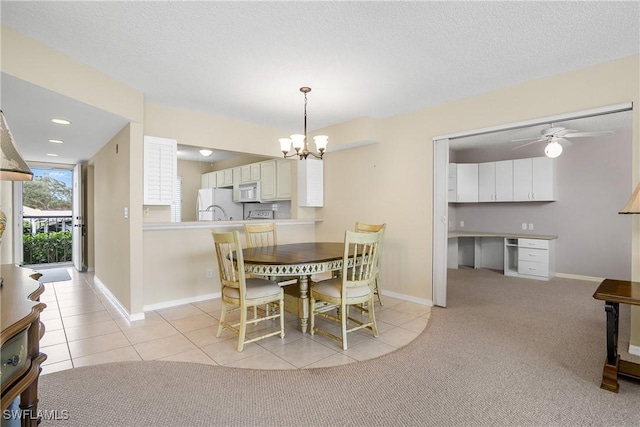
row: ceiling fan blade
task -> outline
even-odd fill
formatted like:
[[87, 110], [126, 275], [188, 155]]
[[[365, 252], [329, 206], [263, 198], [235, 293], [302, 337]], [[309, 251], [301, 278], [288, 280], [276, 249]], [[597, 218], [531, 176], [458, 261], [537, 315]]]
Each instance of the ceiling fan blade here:
[[[542, 138], [544, 139], [538, 139], [534, 141], [528, 142], [524, 144], [514, 147], [512, 148], [514, 149], [518, 149], [529, 145], [532, 144], [539, 142], [546, 141], [546, 138]], [[518, 140], [513, 140], [516, 141]]]
[[613, 131], [598, 131], [594, 132], [578, 132], [570, 133], [563, 135], [564, 138], [581, 137], [600, 136], [609, 135], [613, 135]]
[[554, 136], [558, 137], [562, 137], [568, 134], [577, 132], [577, 130], [571, 129], [565, 129], [558, 132], [554, 133]]
[[567, 147], [572, 145], [573, 143], [567, 139], [566, 139], [563, 137], [559, 137], [555, 138], [555, 140], [562, 145]]
[[535, 137], [533, 138], [526, 138], [514, 139], [510, 141], [513, 142], [530, 141], [534, 140], [539, 141], [545, 140], [543, 138]]

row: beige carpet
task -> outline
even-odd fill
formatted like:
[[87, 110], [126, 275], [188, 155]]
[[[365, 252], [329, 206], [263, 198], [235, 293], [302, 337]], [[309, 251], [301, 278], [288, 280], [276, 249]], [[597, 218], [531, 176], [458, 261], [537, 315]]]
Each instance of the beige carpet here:
[[85, 367], [42, 376], [40, 384], [41, 409], [68, 411], [69, 420], [46, 421], [41, 425], [58, 426], [73, 425], [160, 426], [195, 425], [305, 426], [380, 425], [525, 426], [553, 425], [560, 426], [596, 425], [601, 426], [640, 425], [640, 381], [621, 380], [620, 393], [616, 394], [599, 389], [602, 366], [605, 356], [605, 317], [603, 303], [591, 298], [598, 283], [559, 279], [548, 282], [509, 278], [490, 270], [463, 270], [450, 271], [449, 308], [434, 308], [428, 327], [417, 339], [403, 348], [377, 359], [338, 367], [290, 371], [248, 370], [175, 362], [132, 362]]

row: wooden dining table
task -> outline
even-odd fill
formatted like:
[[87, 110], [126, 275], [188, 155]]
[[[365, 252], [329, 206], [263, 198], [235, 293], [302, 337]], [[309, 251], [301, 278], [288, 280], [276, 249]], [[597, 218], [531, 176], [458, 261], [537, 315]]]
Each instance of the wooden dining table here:
[[[311, 275], [342, 270], [344, 247], [344, 242], [310, 242], [251, 248], [243, 249], [245, 272], [254, 275], [273, 277], [299, 276], [299, 311], [301, 329], [303, 333], [307, 332], [309, 315], [309, 282]], [[360, 262], [359, 257], [349, 258], [347, 267], [352, 267]]]

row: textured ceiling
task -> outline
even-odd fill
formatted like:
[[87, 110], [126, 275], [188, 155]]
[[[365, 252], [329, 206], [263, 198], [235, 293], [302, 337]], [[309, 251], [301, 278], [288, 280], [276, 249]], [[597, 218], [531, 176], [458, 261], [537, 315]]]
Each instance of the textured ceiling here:
[[187, 2], [177, 1], [77, 2], [15, 2], [2, 0], [2, 23], [143, 92], [149, 101], [201, 111], [283, 129], [285, 133], [301, 131], [303, 99], [298, 87], [310, 85], [308, 126], [312, 130], [363, 116], [381, 118], [420, 109], [499, 88], [639, 53], [639, 28], [640, 2], [630, 2], [306, 2]]

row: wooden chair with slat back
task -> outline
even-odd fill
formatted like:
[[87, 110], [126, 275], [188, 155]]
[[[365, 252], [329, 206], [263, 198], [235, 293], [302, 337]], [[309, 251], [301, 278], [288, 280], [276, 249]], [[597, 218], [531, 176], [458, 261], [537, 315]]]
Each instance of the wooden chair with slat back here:
[[[269, 223], [267, 224], [245, 224], [244, 228], [247, 246], [251, 248], [269, 246], [277, 246], [277, 231], [275, 223]], [[279, 278], [271, 277], [270, 279], [274, 280], [282, 286], [297, 283], [299, 277], [295, 276], [288, 276], [284, 277], [277, 277]]]
[[[343, 350], [347, 350], [347, 334], [360, 329], [367, 328], [373, 331], [374, 336], [379, 337], [374, 312], [374, 299], [373, 284], [377, 268], [379, 249], [383, 231], [366, 233], [350, 231], [346, 231], [345, 236], [342, 272], [341, 276], [313, 283], [310, 292], [310, 331], [312, 335], [317, 332], [341, 342]], [[328, 331], [316, 326], [315, 321], [316, 316], [340, 323], [341, 327], [341, 336], [335, 335]], [[350, 316], [349, 307], [357, 308], [361, 314], [368, 313], [368, 320]], [[360, 263], [349, 268], [349, 260], [360, 258]], [[337, 308], [337, 314], [330, 313]], [[315, 304], [322, 302], [327, 304]]]
[[375, 277], [373, 288], [374, 292], [377, 297], [378, 302], [382, 307], [383, 303], [381, 298], [380, 287], [380, 280], [379, 265], [381, 258], [382, 241], [386, 227], [386, 223], [380, 224], [369, 224], [358, 222], [356, 222], [355, 229], [356, 232], [366, 232], [370, 233], [375, 232], [382, 231], [381, 246], [380, 244], [379, 252], [378, 267], [376, 268]]
[[273, 246], [277, 246], [277, 233], [275, 223], [270, 223], [268, 224], [245, 224], [244, 227], [247, 246], [251, 248], [256, 247]]
[[[261, 278], [247, 278], [244, 269], [244, 260], [238, 231], [219, 233], [212, 231], [221, 284], [221, 293], [222, 309], [216, 337], [220, 337], [223, 329], [228, 329], [238, 334], [238, 342], [237, 351], [241, 352], [245, 344], [276, 335], [284, 339], [284, 290], [275, 282]], [[246, 335], [247, 325], [269, 320], [279, 318], [279, 329], [248, 339]], [[267, 313], [262, 317], [255, 316], [256, 310], [252, 319], [248, 319], [248, 309], [266, 304], [277, 303], [278, 309], [271, 314]], [[227, 314], [240, 309], [240, 322], [232, 323], [227, 322]]]

